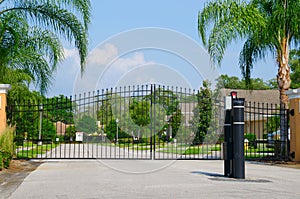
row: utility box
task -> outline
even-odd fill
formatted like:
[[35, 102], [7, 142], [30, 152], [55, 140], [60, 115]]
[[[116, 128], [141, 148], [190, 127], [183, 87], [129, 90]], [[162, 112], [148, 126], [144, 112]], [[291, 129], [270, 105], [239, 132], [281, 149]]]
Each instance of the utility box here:
[[300, 161], [300, 87], [299, 89], [295, 89], [287, 91], [286, 93], [289, 97], [290, 109], [290, 157], [291, 157], [293, 161]]
[[78, 142], [83, 142], [83, 132], [76, 132], [76, 136], [75, 140]]
[[232, 108], [232, 97], [230, 96], [225, 96], [224, 99], [224, 109], [227, 110], [231, 110]]

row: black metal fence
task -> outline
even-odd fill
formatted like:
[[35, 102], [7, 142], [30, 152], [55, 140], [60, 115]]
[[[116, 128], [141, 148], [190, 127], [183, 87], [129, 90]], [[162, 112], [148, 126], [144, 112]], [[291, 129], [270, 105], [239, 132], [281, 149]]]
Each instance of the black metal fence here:
[[289, 141], [290, 137], [289, 130], [289, 112], [284, 105], [252, 102], [245, 102], [245, 157], [248, 159], [259, 158], [282, 159], [287, 159], [289, 155]]
[[204, 97], [201, 91], [152, 85], [144, 86], [108, 89], [84, 94], [68, 98], [62, 97], [49, 100], [25, 102], [19, 102], [8, 107], [10, 123], [16, 126], [16, 154], [18, 158], [91, 158], [114, 159], [221, 159], [222, 125], [220, 123], [217, 105], [213, 103], [209, 96]]
[[[224, 124], [224, 115], [223, 102], [211, 99], [200, 91], [154, 85], [147, 85], [143, 86], [115, 88], [86, 93], [72, 97], [60, 97], [39, 101], [17, 102], [7, 107], [9, 123], [16, 126], [15, 145], [16, 158], [82, 158], [117, 159], [222, 159], [223, 153], [222, 144], [224, 140], [223, 130]], [[276, 105], [272, 105], [246, 102], [245, 107], [245, 158], [286, 157], [289, 151], [288, 116], [286, 109]], [[284, 121], [285, 127], [280, 129], [280, 119]]]

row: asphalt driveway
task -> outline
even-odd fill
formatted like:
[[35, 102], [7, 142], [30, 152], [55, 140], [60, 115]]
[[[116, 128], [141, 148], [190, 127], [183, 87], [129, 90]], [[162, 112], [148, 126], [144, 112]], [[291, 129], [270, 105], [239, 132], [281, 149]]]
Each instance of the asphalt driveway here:
[[22, 183], [9, 198], [16, 199], [21, 199], [28, 198], [32, 199], [55, 198], [71, 199], [76, 198], [82, 199], [101, 198], [260, 198], [300, 198], [300, 169], [286, 168], [251, 162], [246, 163], [246, 180], [236, 180], [223, 177], [223, 161], [153, 161], [147, 160], [143, 161], [135, 160], [56, 160], [44, 162], [34, 171], [27, 176]]

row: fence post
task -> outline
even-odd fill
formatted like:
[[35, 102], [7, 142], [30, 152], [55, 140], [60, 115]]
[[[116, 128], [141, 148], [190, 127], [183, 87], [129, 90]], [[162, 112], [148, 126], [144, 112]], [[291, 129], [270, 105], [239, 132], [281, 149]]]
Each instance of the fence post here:
[[286, 93], [289, 97], [290, 109], [290, 158], [294, 161], [300, 161], [300, 114], [300, 87], [299, 89], [295, 89], [287, 91]]
[[0, 136], [4, 130], [7, 126], [6, 107], [7, 105], [7, 93], [8, 91], [11, 87], [11, 85], [7, 84], [0, 84]]

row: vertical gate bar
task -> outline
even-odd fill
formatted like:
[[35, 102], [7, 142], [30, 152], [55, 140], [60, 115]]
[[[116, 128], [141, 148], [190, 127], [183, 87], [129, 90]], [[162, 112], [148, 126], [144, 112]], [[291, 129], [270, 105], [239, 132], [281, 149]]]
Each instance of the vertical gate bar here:
[[[60, 140], [59, 138], [59, 144], [62, 143], [63, 143], [64, 147], [64, 158], [68, 157], [67, 156], [67, 151], [66, 146], [67, 148], [66, 141], [66, 137], [67, 139], [66, 132], [67, 127], [65, 124], [64, 132], [65, 132], [63, 137], [62, 135], [62, 131], [61, 134], [61, 138], [63, 138], [63, 140]], [[70, 109], [69, 105], [68, 101], [69, 103], [69, 99], [66, 95], [65, 97], [65, 101], [63, 105], [65, 105], [61, 108], [66, 109], [69, 111]], [[66, 120], [68, 119], [70, 118], [66, 118]]]
[[[62, 151], [62, 147], [59, 143], [59, 142], [56, 141], [56, 138], [63, 137], [61, 136], [62, 134], [62, 123], [60, 123], [60, 129], [59, 136], [57, 136], [57, 131], [56, 129], [55, 143], [58, 144], [59, 144], [60, 152], [60, 158], [62, 158], [62, 153], [65, 151]], [[60, 100], [61, 98], [60, 103], [58, 100], [60, 99], [56, 98], [57, 103], [56, 107], [58, 107], [58, 109], [62, 109], [63, 108], [62, 105], [63, 105], [62, 102], [63, 97], [61, 96]], [[58, 124], [57, 123], [56, 121], [56, 128]], [[60, 117], [62, 116], [61, 114]], [[53, 106], [52, 107], [53, 109]], [[47, 113], [48, 115], [48, 112]], [[52, 145], [52, 142], [51, 143]]]
[[289, 138], [288, 140], [289, 128], [289, 112], [288, 107], [286, 107], [285, 103], [284, 105], [284, 109], [283, 113], [285, 114], [285, 131], [286, 129], [285, 133], [285, 137], [284, 135], [285, 139], [284, 138], [285, 145], [285, 149], [284, 147], [285, 151], [284, 158], [286, 161], [289, 157], [289, 147], [288, 145], [289, 141], [288, 143]]
[[[178, 114], [179, 110], [181, 113], [180, 104], [182, 99], [180, 99], [178, 95], [179, 95], [178, 91], [178, 87], [176, 85], [175, 94], [176, 92], [176, 97], [178, 100], [178, 104], [176, 108], [175, 119], [175, 124], [178, 128], [176, 134], [177, 136], [178, 134], [179, 129], [180, 131], [180, 125], [179, 127], [176, 125], [178, 125], [177, 121], [178, 123]], [[175, 159], [178, 159], [177, 142], [176, 136], [177, 137], [176, 135], [173, 139], [173, 145], [175, 148]], [[179, 123], [181, 126], [181, 120], [180, 118], [180, 123]]]
[[[173, 159], [174, 155], [174, 148], [172, 144], [172, 140], [170, 138], [174, 138], [172, 136], [172, 121], [173, 120], [169, 121], [169, 142], [168, 143], [170, 147], [171, 145], [171, 153], [167, 153], [170, 154], [171, 157], [169, 158]], [[169, 93], [169, 91], [173, 93], [173, 89], [172, 85], [169, 89], [169, 86], [167, 90]], [[171, 100], [170, 98], [172, 104], [174, 103], [173, 99], [174, 101], [174, 98], [172, 94], [171, 97], [172, 95]], [[173, 117], [173, 113], [174, 114], [172, 111], [170, 118], [171, 117]], [[168, 97], [170, 97], [169, 95]], [[172, 118], [169, 119], [170, 120]]]
[[[189, 139], [186, 137], [185, 138], [185, 148], [184, 155], [185, 153], [184, 158], [184, 159], [188, 159], [188, 156], [186, 152], [190, 147], [191, 144]], [[189, 107], [184, 109], [189, 110], [190, 110], [195, 106], [197, 102], [193, 102], [193, 104], [185, 104], [186, 107]], [[184, 89], [184, 94], [186, 97], [187, 93], [187, 91], [185, 87]], [[195, 91], [194, 95], [196, 95], [197, 97], [197, 92]], [[193, 141], [192, 139], [191, 141]]]
[[127, 119], [128, 115], [130, 118], [129, 106], [128, 109], [128, 113], [127, 110], [127, 106], [125, 105], [129, 105], [125, 102], [127, 102], [128, 95], [127, 97], [127, 91], [126, 86], [123, 86], [122, 96], [121, 101], [121, 107], [123, 114], [122, 112], [123, 119], [122, 117], [123, 123], [122, 122], [123, 129], [127, 130], [126, 131], [125, 133], [126, 137], [124, 140], [122, 149], [123, 151], [123, 158], [126, 159], [126, 148], [130, 141], [130, 130], [127, 125]]
[[[83, 158], [88, 158], [89, 158], [90, 146], [90, 139], [89, 141], [90, 137], [87, 135], [86, 134], [86, 139], [83, 143], [83, 149], [87, 150], [86, 151], [86, 157], [85, 157], [85, 153], [83, 153]], [[87, 99], [87, 103], [85, 103], [85, 104], [87, 111], [87, 115], [90, 116], [91, 116], [90, 109], [91, 108], [90, 105], [90, 92], [88, 92]], [[90, 132], [85, 132], [88, 133]]]
[[99, 110], [100, 103], [99, 105], [100, 101], [100, 98], [99, 100], [100, 95], [98, 94], [100, 94], [100, 90], [98, 88], [97, 92], [96, 96], [97, 95], [96, 107], [97, 109], [96, 113], [97, 123], [98, 124], [98, 120], [99, 121], [100, 121], [99, 125], [98, 125], [97, 126], [98, 135], [100, 135], [100, 134], [101, 132], [101, 136], [99, 136], [98, 140], [99, 139], [96, 144], [96, 150], [97, 148], [96, 157], [98, 160], [99, 156], [99, 142], [101, 147], [103, 135], [102, 128], [102, 121], [99, 119], [102, 118], [98, 116], [100, 109]]
[[[79, 110], [79, 104], [77, 99], [77, 95], [75, 95], [74, 98], [74, 103], [75, 109], [76, 115], [75, 113], [76, 119], [74, 117], [74, 123], [77, 122], [78, 118]], [[75, 141], [75, 142], [72, 143], [72, 147], [74, 148], [72, 156], [73, 158], [75, 155], [75, 149], [76, 140]], [[76, 136], [75, 138], [76, 139]]]
[[[246, 101], [245, 100], [244, 106], [244, 110], [245, 126], [245, 133], [247, 132], [252, 132], [250, 131], [249, 131], [249, 127], [251, 122], [250, 123], [249, 116], [247, 110], [247, 106], [248, 102]], [[249, 149], [248, 151], [245, 151], [245, 157], [248, 157], [250, 153]]]
[[[153, 138], [154, 136], [153, 144], [152, 159], [155, 160], [156, 158], [156, 135], [157, 137], [156, 130], [156, 102], [157, 104], [156, 99], [156, 85], [154, 84], [152, 85], [151, 86], [151, 97], [152, 95], [154, 96], [150, 98], [153, 100], [152, 103], [154, 105], [153, 108], [153, 115], [154, 113], [153, 119], [154, 117], [153, 126], [154, 124], [153, 128], [153, 132], [152, 133], [154, 134]], [[158, 141], [159, 143], [159, 138]]]
[[[186, 123], [186, 119], [184, 122], [184, 133], [183, 139], [184, 139], [183, 141], [184, 147], [185, 148], [181, 147], [181, 151], [182, 157], [181, 159], [186, 159], [186, 153], [185, 153], [187, 149], [188, 143], [188, 138], [187, 133], [189, 132], [187, 128], [189, 127], [185, 124]], [[190, 106], [194, 103], [192, 100], [192, 103], [184, 103], [184, 110], [187, 111], [185, 110], [190, 110]], [[181, 88], [181, 95], [186, 96], [185, 93], [185, 89], [184, 91], [182, 87]], [[191, 116], [189, 113], [189, 120], [191, 120]]]
[[[109, 151], [110, 149], [109, 155], [111, 159], [112, 157], [112, 147], [115, 147], [111, 145], [110, 145], [109, 149], [110, 147]], [[113, 101], [113, 97], [112, 99], [113, 95], [112, 97], [113, 89], [112, 87], [110, 90], [110, 97]], [[113, 119], [113, 114], [111, 114], [111, 122]], [[116, 137], [114, 137], [114, 143], [115, 145], [115, 141]]]
[[[84, 91], [83, 96], [83, 97], [82, 99], [80, 95], [80, 109], [81, 107], [81, 101], [84, 101], [82, 103], [83, 109], [83, 113], [84, 115], [85, 103], [85, 98], [86, 94]], [[80, 158], [81, 154], [81, 144], [83, 144], [83, 142], [82, 140], [82, 143], [79, 143], [78, 156], [77, 158]], [[83, 150], [83, 157], [84, 155], [84, 146], [82, 146]], [[81, 116], [82, 118], [81, 113], [80, 111], [79, 115], [80, 114], [79, 120]], [[83, 136], [83, 140], [84, 140], [84, 134]]]
[[[101, 130], [103, 135], [102, 136], [104, 135], [104, 129], [105, 131], [103, 124], [104, 126], [104, 121], [106, 122], [105, 124], [106, 126], [107, 120], [107, 108], [105, 108], [104, 111], [101, 111], [101, 118], [103, 119], [102, 130]], [[103, 156], [106, 157], [107, 151], [107, 144], [109, 143], [105, 142], [105, 143], [102, 148], [102, 145], [101, 148], [101, 158], [103, 158]], [[103, 106], [103, 108], [104, 108], [105, 92], [104, 88], [103, 90], [102, 88], [101, 102], [101, 106]], [[106, 115], [106, 119], [104, 119], [104, 114]]]
[[[100, 130], [101, 132], [100, 153], [100, 158], [104, 157], [103, 156], [103, 150], [104, 152], [103, 148], [104, 144], [103, 142], [104, 130], [104, 113], [103, 109], [104, 107], [103, 103], [104, 99], [103, 100], [104, 94], [104, 89], [102, 89], [101, 92], [101, 96], [99, 95], [100, 93], [99, 89], [98, 91], [99, 99], [98, 101], [99, 111], [101, 110], [99, 118], [98, 118], [101, 123], [101, 128], [100, 126], [101, 130]], [[102, 107], [101, 109], [99, 108]], [[102, 118], [102, 122], [101, 120]]]
[[[260, 111], [261, 109], [259, 101], [257, 104], [256, 112], [255, 112], [257, 119], [257, 121], [255, 119], [254, 121], [254, 125], [255, 129], [254, 133], [255, 132], [259, 131], [259, 126], [256, 124], [259, 122], [256, 122], [261, 120], [260, 119]], [[254, 155], [255, 159], [257, 156], [257, 155], [255, 152]], [[253, 155], [253, 152], [252, 153]]]
[[[118, 100], [119, 106], [120, 104], [119, 108], [120, 116], [119, 114], [120, 118], [119, 119], [121, 123], [122, 119], [122, 117], [121, 104], [122, 93], [122, 89], [120, 86], [119, 89], [119, 95], [115, 96], [119, 98]], [[120, 144], [118, 140], [118, 148], [119, 154], [119, 158], [121, 158]], [[122, 132], [120, 131], [119, 131], [120, 133]], [[117, 127], [118, 129], [118, 124]]]
[[[114, 119], [116, 123], [115, 139], [114, 148], [114, 157], [112, 158], [117, 158], [117, 154], [118, 138], [119, 140], [118, 135], [118, 125], [116, 120], [118, 116], [116, 115], [115, 114]], [[117, 95], [117, 87], [114, 88], [114, 93], [112, 93], [113, 100], [114, 106], [114, 113], [118, 112], [117, 111], [117, 105], [116, 101]]]
[[[252, 122], [253, 119], [254, 121], [253, 116], [253, 109], [252, 111], [253, 107], [253, 106], [251, 102], [247, 102], [249, 103], [246, 103], [248, 108], [249, 119], [250, 123], [250, 132], [253, 132], [251, 131], [255, 132], [254, 129]], [[251, 153], [250, 151], [250, 155], [251, 157]], [[255, 119], [255, 114], [254, 117]]]
[[128, 143], [124, 145], [124, 158], [129, 158], [129, 151], [127, 151], [127, 149], [132, 142], [133, 142], [133, 137], [131, 132], [130, 130], [128, 121], [130, 121], [130, 94], [129, 89], [130, 91], [130, 86], [126, 87], [125, 85], [124, 88], [124, 104], [123, 102], [125, 116], [124, 121], [125, 119], [125, 123], [124, 125], [126, 129], [129, 129], [128, 133], [129, 133], [132, 140], [131, 143], [129, 138], [129, 142]]
[[[71, 122], [72, 120], [75, 125], [75, 123], [74, 119], [73, 106], [72, 96], [69, 96], [69, 100], [68, 103], [69, 101], [68, 108], [70, 109], [70, 113], [73, 113], [69, 115], [71, 116], [69, 117], [73, 117], [73, 118], [69, 118]], [[72, 138], [72, 142], [74, 138], [75, 139], [73, 136], [72, 129], [73, 129], [70, 125], [70, 129], [69, 136], [70, 137], [68, 143], [69, 143], [68, 146], [69, 150], [68, 148], [69, 156], [68, 156], [70, 159], [70, 154], [71, 150], [70, 145], [71, 147], [71, 136]], [[74, 125], [74, 130], [75, 128], [75, 127]]]
[[[268, 131], [269, 122], [269, 118], [268, 120], [270, 114], [272, 117], [272, 104], [270, 105], [271, 107], [269, 107], [269, 104], [267, 104], [267, 120], [265, 129], [267, 129], [266, 134], [267, 132], [267, 136], [269, 132], [268, 133], [269, 129]], [[263, 157], [265, 157], [266, 151], [265, 152], [266, 145], [267, 144], [263, 142], [263, 146], [261, 147], [263, 147], [262, 152], [263, 150]]]
[[[144, 135], [140, 137], [142, 137], [142, 141], [143, 143], [141, 147], [141, 159], [143, 159], [144, 154], [146, 151], [144, 149], [144, 140], [145, 140], [147, 144], [147, 135], [144, 134], [144, 132], [142, 132], [143, 134], [141, 135]], [[142, 85], [141, 98], [142, 102], [142, 106], [147, 106], [147, 101], [142, 97], [145, 96], [144, 85]], [[148, 114], [147, 112], [144, 112], [144, 116], [145, 118]]]
[[[151, 161], [152, 157], [152, 151], [153, 147], [152, 149], [153, 139], [153, 113], [152, 111], [153, 107], [152, 107], [153, 105], [152, 104], [151, 85], [147, 85], [146, 94], [148, 95], [150, 96], [150, 111], [149, 109], [150, 113], [150, 125], [149, 129], [150, 127], [149, 137], [150, 135], [149, 144], [150, 147], [147, 155], [149, 156], [147, 156]], [[150, 91], [150, 95], [149, 95], [149, 91]]]
[[[136, 95], [135, 92], [136, 91], [135, 86], [133, 86], [132, 90], [133, 92], [132, 97], [134, 100], [136, 96], [134, 95]], [[134, 158], [135, 157], [135, 153], [133, 152], [135, 152], [134, 147], [134, 143], [131, 148], [133, 149], [131, 149], [132, 151], [132, 158]]]
[[[128, 102], [128, 107], [125, 107], [128, 109], [128, 113], [129, 115], [127, 119], [129, 122], [130, 120], [130, 109], [131, 95], [131, 88], [129, 85], [127, 90]], [[127, 149], [127, 157], [129, 160], [130, 156], [130, 145], [128, 142]], [[132, 140], [132, 145], [133, 144], [133, 140]], [[133, 136], [131, 136], [133, 137], [131, 138], [134, 139]], [[129, 123], [128, 124], [129, 126]]]
[[[92, 96], [88, 99], [91, 100], [92, 106], [92, 114], [91, 112], [92, 118], [95, 118], [95, 101], [94, 99], [95, 95], [95, 91], [93, 91], [92, 94]], [[93, 158], [94, 156], [94, 139], [98, 137], [94, 137], [94, 136], [93, 134], [92, 138], [93, 139], [88, 141], [91, 143], [91, 149], [92, 147], [91, 151], [91, 155], [88, 156], [88, 158]], [[97, 120], [95, 119], [96, 120], [96, 124], [97, 124]], [[94, 132], [93, 133], [94, 135]]]

